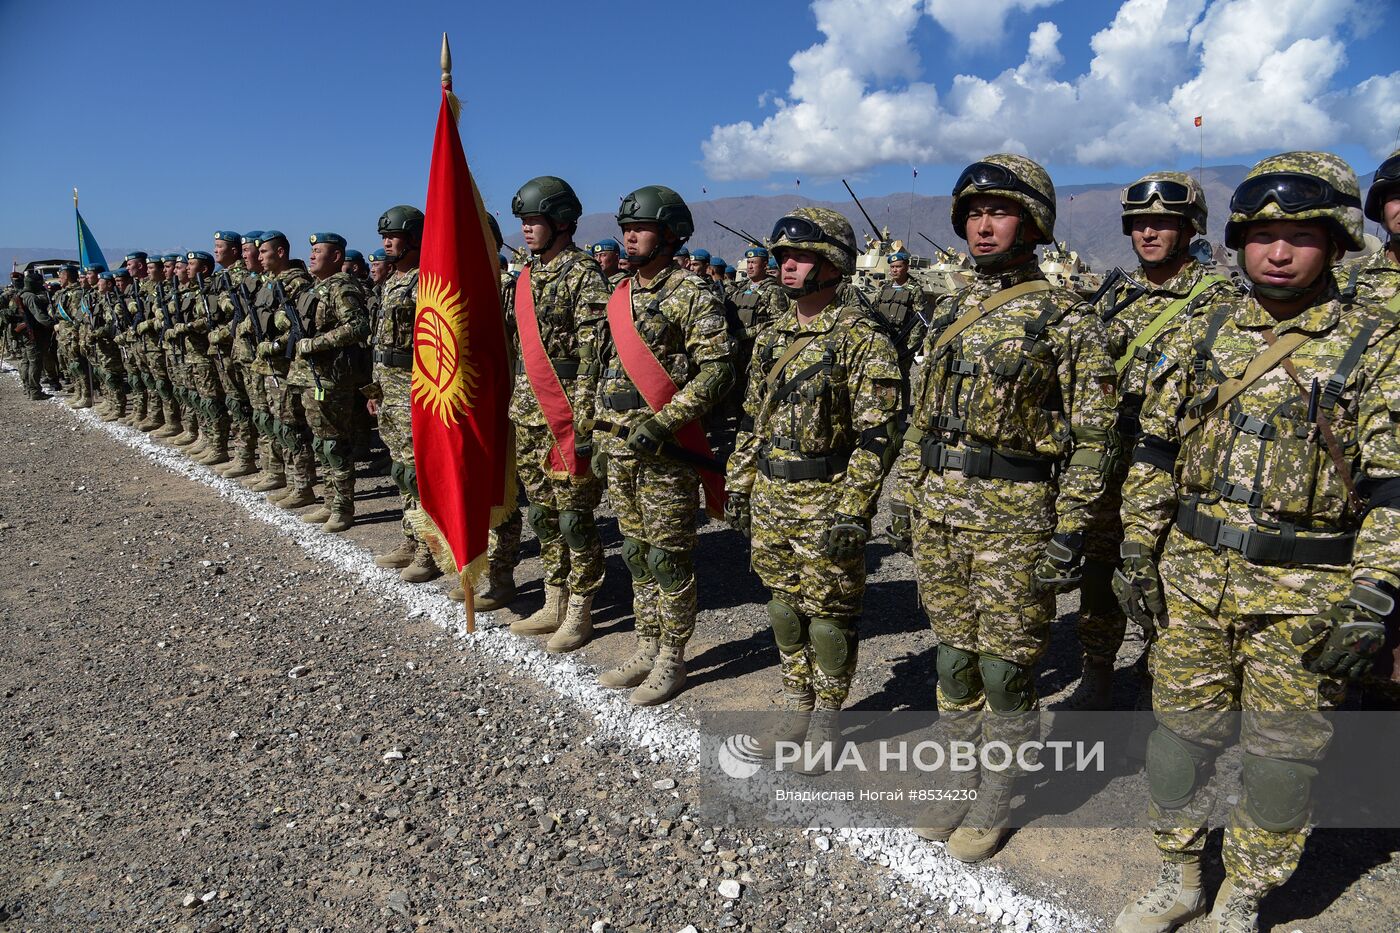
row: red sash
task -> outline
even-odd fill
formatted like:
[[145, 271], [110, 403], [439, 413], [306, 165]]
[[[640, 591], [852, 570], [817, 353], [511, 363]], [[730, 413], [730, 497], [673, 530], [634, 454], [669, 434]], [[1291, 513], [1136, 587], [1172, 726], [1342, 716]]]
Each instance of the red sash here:
[[515, 308], [522, 355], [529, 382], [556, 442], [550, 451], [546, 466], [556, 479], [587, 475], [590, 468], [588, 461], [579, 459], [575, 452], [573, 412], [570, 401], [542, 342], [531, 289], [531, 269], [526, 265], [519, 278], [515, 292]]
[[[654, 413], [660, 411], [679, 389], [637, 331], [632, 312], [629, 277], [623, 280], [614, 291], [607, 306], [609, 329], [619, 360], [630, 379]], [[722, 517], [726, 495], [723, 475], [707, 470], [697, 470], [705, 493], [708, 514], [716, 518]], [[690, 421], [674, 432], [675, 442], [690, 452], [709, 458], [714, 458], [704, 431], [698, 421]]]

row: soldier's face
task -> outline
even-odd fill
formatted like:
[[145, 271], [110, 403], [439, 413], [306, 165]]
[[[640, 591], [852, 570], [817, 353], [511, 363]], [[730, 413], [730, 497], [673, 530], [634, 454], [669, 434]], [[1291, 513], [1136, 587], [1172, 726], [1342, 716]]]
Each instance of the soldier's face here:
[[686, 267], [692, 272], [702, 274], [706, 273], [708, 269], [708, 263], [704, 261], [691, 258]]
[[388, 257], [392, 259], [400, 258], [406, 255], [412, 248], [407, 236], [402, 233], [390, 233], [382, 235], [382, 245]]
[[1134, 250], [1141, 259], [1150, 262], [1164, 261], [1180, 243], [1183, 236], [1187, 235], [1183, 225], [1183, 219], [1173, 215], [1142, 215], [1131, 218], [1130, 234]]
[[166, 280], [164, 263], [160, 264], [153, 264], [148, 266], [149, 278], [155, 282], [162, 282]]
[[1400, 193], [1385, 202], [1382, 207], [1386, 230], [1392, 234], [1400, 234]]
[[369, 265], [369, 272], [371, 280], [376, 283], [382, 282], [387, 276], [389, 267], [388, 263], [380, 261], [372, 261]]
[[891, 276], [896, 283], [903, 284], [908, 278], [908, 262], [904, 260], [897, 260], [889, 264], [889, 268]]
[[617, 271], [619, 266], [619, 254], [615, 252], [607, 251], [596, 253], [596, 258], [605, 275], [611, 275]]
[[965, 236], [973, 255], [994, 255], [1010, 251], [1015, 244], [1022, 219], [1020, 206], [1011, 199], [996, 195], [978, 195], [968, 198], [968, 212], [964, 228]]
[[285, 265], [284, 255], [279, 245], [269, 242], [264, 242], [259, 246], [258, 251], [260, 262], [263, 268], [275, 274], [281, 272]]
[[800, 288], [821, 264], [822, 258], [818, 253], [806, 250], [785, 249], [780, 261], [780, 279], [783, 286], [790, 288]]
[[126, 262], [127, 270], [134, 279], [144, 278], [147, 273], [147, 264], [145, 260], [139, 259], [131, 259]]
[[746, 260], [746, 273], [751, 280], [758, 280], [766, 276], [767, 266], [767, 258], [749, 257]]
[[95, 271], [88, 271], [84, 277], [84, 283], [89, 287], [96, 287], [101, 281], [99, 274]]
[[527, 248], [532, 252], [537, 253], [544, 249], [553, 237], [553, 227], [548, 218], [541, 215], [532, 215], [521, 218], [521, 231]]
[[104, 294], [110, 291], [112, 286], [112, 280], [108, 279], [102, 279], [99, 277], [97, 284], [97, 289], [100, 294]]
[[213, 255], [216, 262], [221, 265], [226, 267], [231, 265], [238, 259], [239, 253], [238, 249], [228, 242], [221, 239], [215, 239], [213, 247]]
[[1278, 287], [1309, 287], [1324, 272], [1331, 260], [1333, 247], [1329, 229], [1319, 222], [1278, 220], [1252, 223], [1246, 231], [1243, 251], [1245, 268], [1252, 281]]
[[318, 278], [325, 278], [339, 271], [343, 262], [343, 257], [339, 249], [328, 243], [316, 243], [311, 246], [308, 267], [312, 275]]
[[258, 272], [262, 271], [262, 265], [257, 245], [250, 242], [243, 244], [241, 251], [243, 260], [246, 267], [253, 272]]

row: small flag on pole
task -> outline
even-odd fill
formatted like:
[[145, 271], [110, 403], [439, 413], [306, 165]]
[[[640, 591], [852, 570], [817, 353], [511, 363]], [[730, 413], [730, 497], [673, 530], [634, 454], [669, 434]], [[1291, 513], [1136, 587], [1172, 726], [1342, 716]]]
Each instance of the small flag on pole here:
[[80, 268], [84, 269], [95, 263], [106, 267], [106, 260], [95, 238], [85, 222], [78, 208], [78, 190], [74, 187], [73, 196], [75, 209], [78, 245], [79, 261]]
[[1202, 121], [1203, 123], [1202, 116], [1197, 115], [1194, 119], [1194, 126], [1198, 128], [1202, 126]]

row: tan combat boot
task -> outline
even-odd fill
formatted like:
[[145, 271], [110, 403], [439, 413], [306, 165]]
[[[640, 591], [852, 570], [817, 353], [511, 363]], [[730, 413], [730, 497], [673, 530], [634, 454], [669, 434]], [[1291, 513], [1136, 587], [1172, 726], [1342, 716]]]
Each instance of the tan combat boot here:
[[1259, 898], [1237, 890], [1231, 878], [1228, 875], [1216, 895], [1210, 917], [1215, 933], [1256, 933], [1259, 929]]
[[251, 486], [252, 491], [262, 493], [269, 493], [287, 488], [285, 473], [279, 469], [274, 471], [265, 471], [261, 480]]
[[545, 604], [536, 612], [527, 618], [511, 623], [510, 632], [522, 635], [552, 634], [559, 628], [563, 621], [569, 598], [567, 586], [545, 584]]
[[180, 436], [184, 431], [184, 426], [182, 416], [173, 412], [166, 417], [164, 425], [157, 430], [152, 432], [152, 437], [163, 439], [170, 439]]
[[324, 525], [324, 530], [331, 533], [338, 533], [346, 531], [354, 525], [354, 515], [353, 506], [348, 509], [332, 510], [329, 518]]
[[376, 566], [387, 569], [399, 569], [406, 568], [413, 560], [416, 549], [416, 541], [411, 538], [403, 538], [393, 550], [374, 556], [374, 562]]
[[781, 742], [801, 742], [807, 734], [815, 706], [815, 693], [810, 687], [804, 691], [783, 690], [783, 711], [775, 714], [769, 728], [757, 737], [758, 747], [756, 754], [765, 759], [775, 758], [777, 744]]
[[325, 481], [327, 487], [326, 496], [326, 503], [329, 507], [330, 515], [324, 526], [324, 530], [331, 533], [339, 533], [347, 530], [353, 525], [355, 512], [354, 501], [354, 481], [352, 476], [335, 478], [327, 477]]
[[840, 758], [842, 741], [839, 721], [840, 707], [824, 702], [818, 702], [813, 712], [803, 741], [801, 755], [792, 769], [797, 773], [809, 776], [816, 776], [827, 773]]
[[659, 650], [659, 639], [654, 636], [638, 636], [635, 652], [618, 667], [603, 672], [598, 678], [600, 685], [612, 689], [634, 688], [642, 683], [650, 673]]
[[545, 646], [548, 653], [564, 653], [571, 652], [586, 645], [592, 638], [593, 630], [591, 618], [591, 608], [593, 601], [593, 594], [586, 595], [570, 594], [567, 604], [563, 622], [547, 641]]
[[684, 654], [684, 645], [663, 644], [660, 648], [651, 671], [641, 685], [634, 689], [629, 698], [632, 706], [655, 706], [670, 700], [684, 688], [687, 676]]
[[940, 790], [953, 792], [944, 794], [944, 799], [933, 800], [917, 814], [911, 828], [915, 835], [930, 841], [947, 842], [963, 822], [973, 802], [973, 798], [980, 781], [980, 773], [976, 769], [953, 776]]
[[488, 611], [504, 607], [515, 599], [517, 591], [512, 567], [503, 561], [494, 561], [489, 564], [487, 585], [484, 590], [476, 594], [475, 605], [478, 610]]
[[155, 431], [164, 427], [165, 423], [165, 419], [163, 411], [160, 405], [156, 404], [150, 404], [147, 408], [147, 416], [136, 426], [142, 431], [148, 433]]
[[415, 549], [412, 562], [400, 572], [400, 580], [411, 583], [424, 583], [438, 578], [443, 575], [426, 543], [417, 542]]
[[997, 850], [1008, 833], [1008, 815], [1014, 782], [1014, 777], [1003, 773], [991, 773], [983, 777], [976, 800], [961, 823], [948, 839], [947, 854], [965, 863], [977, 863], [990, 858]]
[[300, 517], [302, 521], [309, 524], [323, 524], [328, 521], [331, 515], [330, 509], [323, 503], [313, 510]]
[[226, 465], [215, 468], [226, 478], [235, 479], [252, 475], [258, 471], [254, 450], [244, 447], [239, 447], [236, 451], [232, 461]]
[[278, 498], [276, 502], [279, 508], [290, 511], [314, 504], [318, 501], [311, 486], [302, 486], [291, 488], [287, 495]]
[[[208, 438], [206, 433], [195, 418], [187, 415], [185, 431], [171, 442], [178, 446], [186, 447], [188, 455], [195, 456], [202, 452], [207, 446]], [[186, 436], [190, 440], [185, 440]]]
[[1185, 863], [1163, 862], [1156, 885], [1124, 908], [1117, 917], [1114, 927], [1115, 933], [1166, 933], [1205, 912], [1205, 897], [1201, 885], [1201, 862], [1193, 860]]
[[1080, 686], [1067, 701], [1067, 708], [1086, 711], [1099, 711], [1112, 709], [1112, 699], [1114, 668], [1112, 662], [1094, 658], [1084, 657]]

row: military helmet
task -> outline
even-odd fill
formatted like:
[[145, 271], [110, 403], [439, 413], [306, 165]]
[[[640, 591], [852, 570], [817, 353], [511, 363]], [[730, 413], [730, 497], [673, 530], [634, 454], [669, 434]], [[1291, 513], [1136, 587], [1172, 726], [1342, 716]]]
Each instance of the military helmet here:
[[694, 234], [695, 226], [691, 212], [682, 197], [675, 190], [659, 185], [649, 185], [636, 189], [623, 199], [616, 214], [619, 226], [630, 223], [654, 222], [669, 230], [677, 239], [684, 241]]
[[526, 182], [513, 197], [511, 208], [513, 215], [520, 218], [537, 215], [545, 216], [560, 224], [575, 223], [582, 215], [581, 203], [571, 186], [562, 179], [555, 176], [540, 176]]
[[1130, 235], [1133, 217], [1172, 215], [1189, 219], [1197, 235], [1206, 236], [1208, 211], [1204, 191], [1197, 179], [1188, 173], [1161, 171], [1150, 173], [1123, 189], [1120, 196], [1123, 235]]
[[1365, 217], [1379, 224], [1385, 224], [1383, 206], [1386, 201], [1400, 194], [1400, 150], [1395, 150], [1376, 170], [1372, 184], [1367, 194], [1364, 211]]
[[1293, 151], [1267, 157], [1254, 166], [1232, 195], [1229, 218], [1225, 230], [1225, 246], [1237, 250], [1243, 247], [1245, 225], [1255, 221], [1284, 220], [1300, 221], [1319, 220], [1327, 222], [1345, 250], [1364, 249], [1364, 225], [1357, 175], [1346, 162], [1334, 154], [1316, 151]]
[[799, 207], [780, 218], [774, 226], [770, 237], [771, 253], [781, 259], [781, 250], [792, 248], [816, 252], [847, 276], [854, 272], [857, 252], [855, 236], [850, 222], [838, 212], [822, 207]]
[[377, 229], [378, 235], [401, 234], [405, 236], [414, 248], [421, 246], [425, 215], [421, 210], [410, 205], [395, 205], [383, 213], [379, 219]]
[[1056, 213], [1056, 197], [1053, 183], [1044, 168], [1030, 158], [1008, 153], [990, 155], [966, 168], [952, 189], [951, 221], [957, 235], [966, 239], [967, 198], [980, 194], [990, 194], [1009, 198], [1021, 206], [1045, 242], [1053, 244]]

